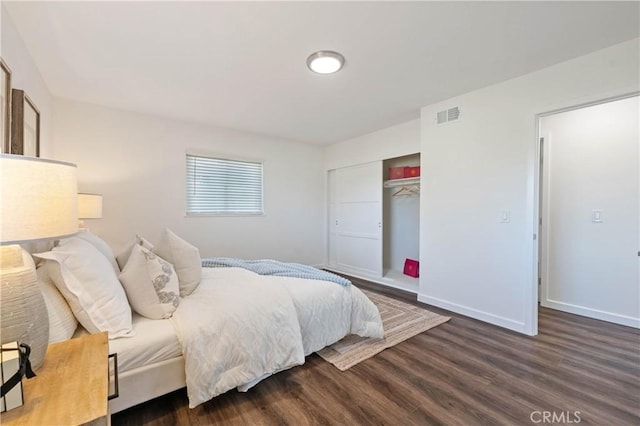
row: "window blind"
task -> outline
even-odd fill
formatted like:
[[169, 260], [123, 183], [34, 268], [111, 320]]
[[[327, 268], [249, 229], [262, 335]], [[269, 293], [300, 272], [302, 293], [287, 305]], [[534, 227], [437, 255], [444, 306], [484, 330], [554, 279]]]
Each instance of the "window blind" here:
[[187, 164], [187, 214], [263, 214], [263, 163], [240, 161], [191, 155], [187, 154], [186, 158]]

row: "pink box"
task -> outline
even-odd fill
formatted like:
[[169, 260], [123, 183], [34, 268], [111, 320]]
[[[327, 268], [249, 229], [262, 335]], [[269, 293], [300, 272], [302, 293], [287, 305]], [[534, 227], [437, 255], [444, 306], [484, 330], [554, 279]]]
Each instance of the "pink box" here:
[[390, 168], [389, 169], [389, 178], [390, 180], [397, 179], [401, 179], [405, 178], [406, 170], [409, 167], [392, 167]]
[[406, 259], [405, 261], [404, 270], [404, 274], [412, 277], [417, 278], [419, 277], [419, 262], [416, 260], [410, 259]]
[[420, 176], [420, 166], [416, 166], [414, 167], [405, 167], [404, 176], [405, 178], [418, 177]]

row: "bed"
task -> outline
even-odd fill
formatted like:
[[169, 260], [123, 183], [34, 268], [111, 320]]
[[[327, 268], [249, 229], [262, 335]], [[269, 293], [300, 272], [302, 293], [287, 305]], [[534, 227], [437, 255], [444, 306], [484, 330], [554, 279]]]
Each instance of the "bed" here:
[[[109, 341], [110, 352], [118, 353], [119, 397], [110, 401], [110, 411], [114, 413], [186, 386], [191, 408], [232, 389], [246, 391], [271, 375], [283, 370], [303, 364], [306, 356], [351, 334], [382, 339], [383, 331], [379, 313], [374, 304], [355, 286], [308, 278], [265, 276], [239, 267], [200, 268], [198, 285], [182, 298], [168, 319], [151, 319], [132, 311], [129, 331]], [[72, 243], [65, 243], [57, 253], [58, 260], [48, 263], [49, 270], [58, 262], [61, 273], [49, 272], [38, 274], [43, 282], [64, 279], [68, 273], [61, 259], [68, 263], [69, 255], [65, 252]], [[73, 243], [82, 248], [80, 257], [87, 256], [88, 247], [73, 239]], [[72, 336], [87, 333], [82, 320]], [[57, 256], [40, 253], [38, 258], [51, 260]], [[102, 265], [102, 274], [108, 274], [106, 266]], [[43, 290], [50, 311], [47, 293]]]

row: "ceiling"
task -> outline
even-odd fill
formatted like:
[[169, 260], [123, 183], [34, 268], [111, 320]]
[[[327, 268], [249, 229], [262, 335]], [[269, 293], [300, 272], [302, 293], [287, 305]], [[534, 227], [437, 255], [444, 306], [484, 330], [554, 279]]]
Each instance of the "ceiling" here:
[[[419, 117], [421, 107], [640, 36], [639, 2], [322, 2], [22, 2], [3, 1], [53, 96], [321, 145], [334, 143]], [[346, 57], [346, 67], [335, 75], [316, 75], [306, 68], [306, 57], [317, 50], [336, 50]]]

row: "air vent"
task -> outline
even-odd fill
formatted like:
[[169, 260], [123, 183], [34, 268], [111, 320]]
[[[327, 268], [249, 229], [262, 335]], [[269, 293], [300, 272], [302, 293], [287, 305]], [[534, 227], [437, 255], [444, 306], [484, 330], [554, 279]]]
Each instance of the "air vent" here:
[[460, 113], [459, 107], [455, 107], [447, 110], [448, 121], [452, 121], [457, 120], [459, 119]]
[[460, 111], [459, 107], [455, 107], [447, 110], [437, 112], [437, 124], [443, 124], [449, 122], [458, 120], [460, 115]]

